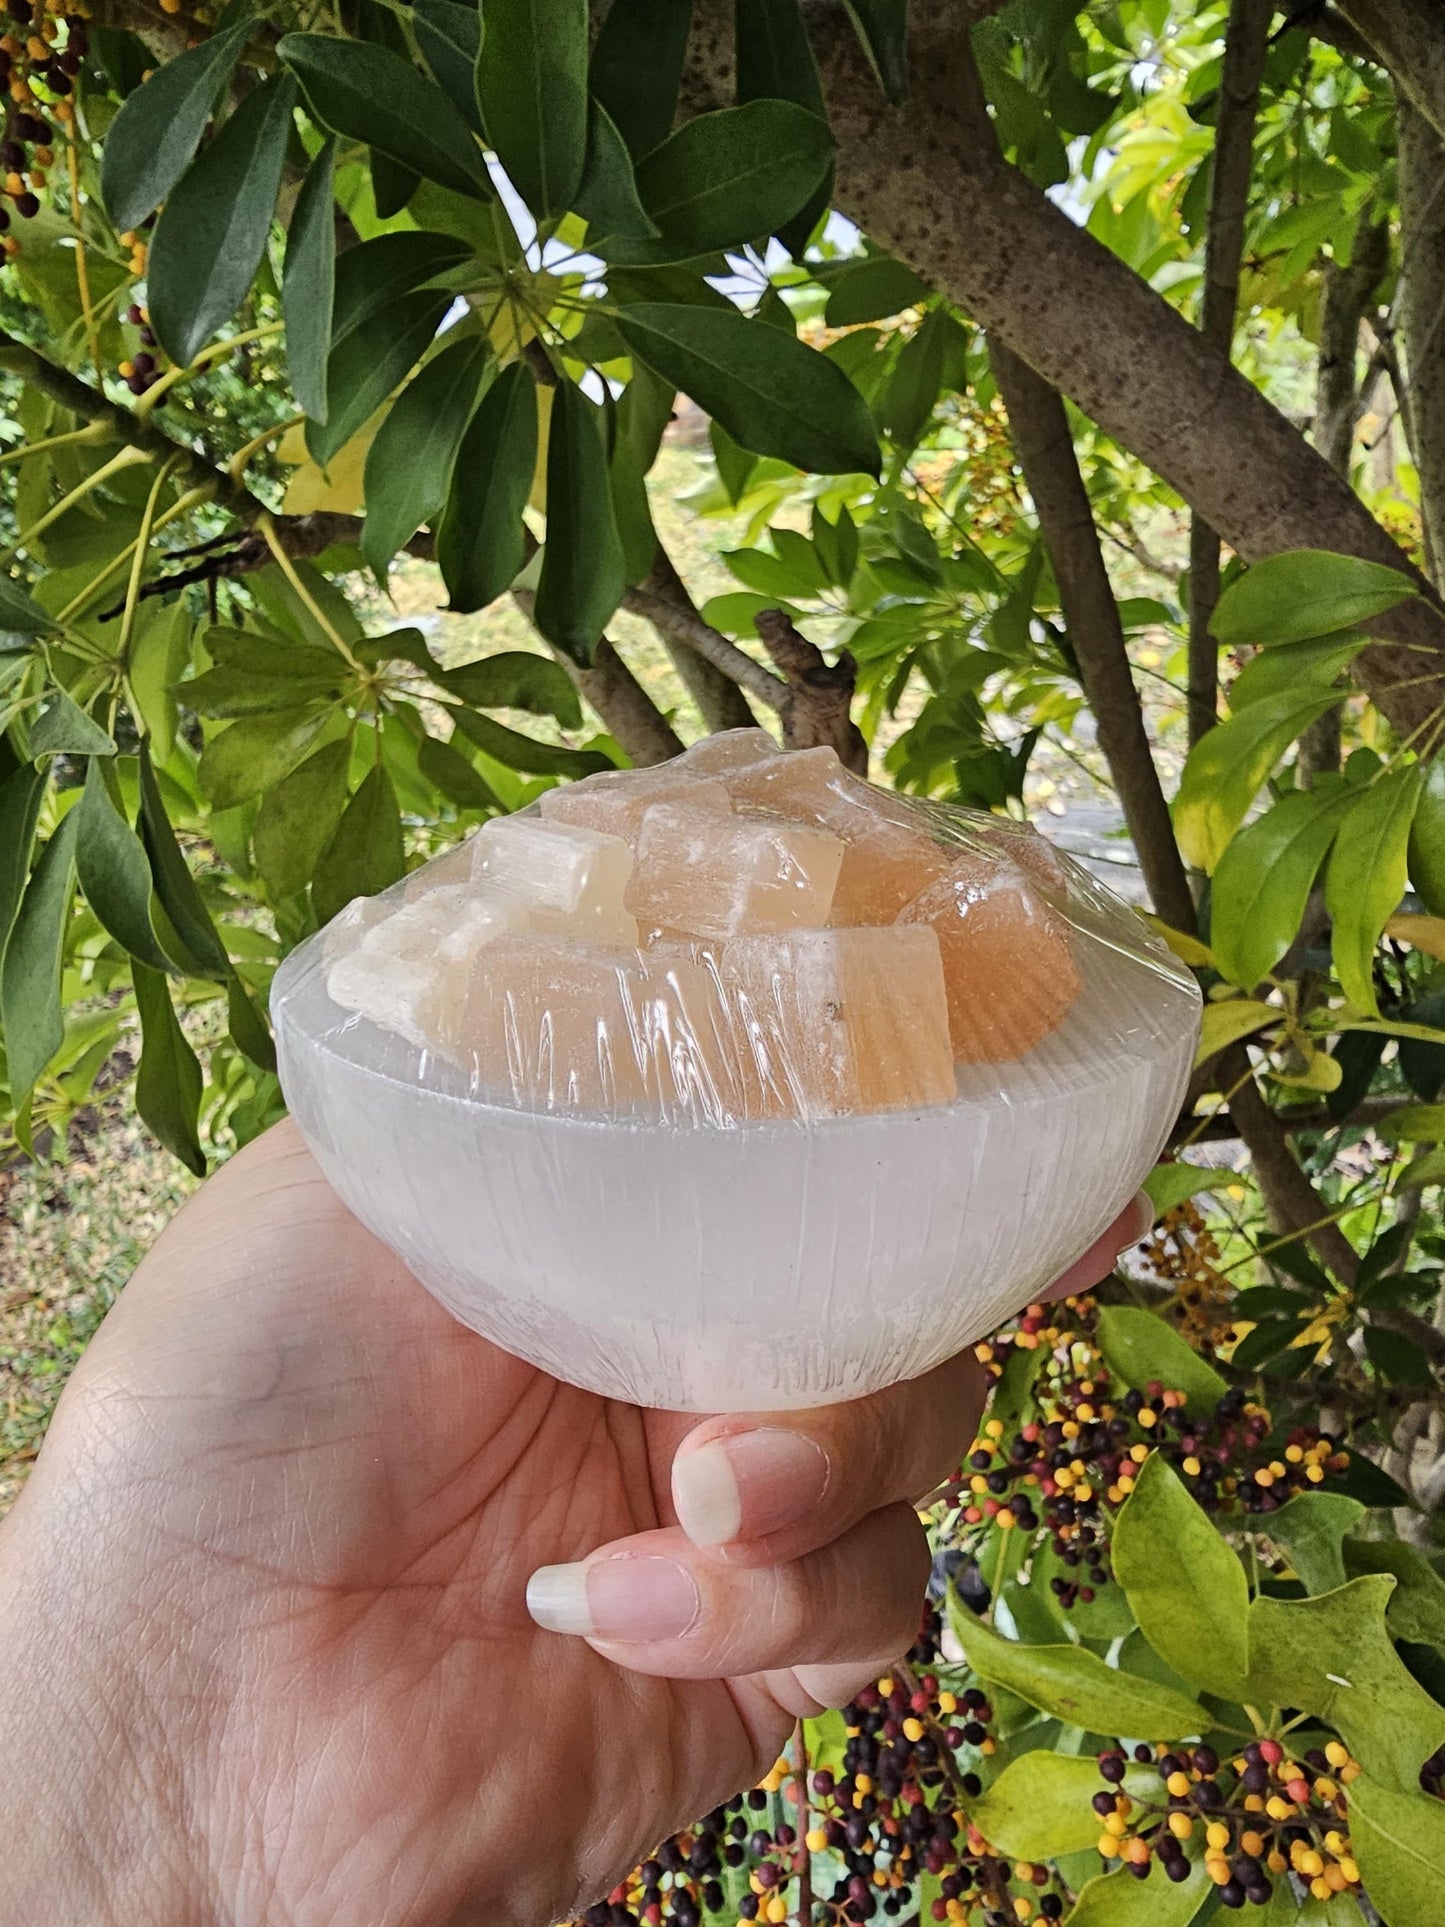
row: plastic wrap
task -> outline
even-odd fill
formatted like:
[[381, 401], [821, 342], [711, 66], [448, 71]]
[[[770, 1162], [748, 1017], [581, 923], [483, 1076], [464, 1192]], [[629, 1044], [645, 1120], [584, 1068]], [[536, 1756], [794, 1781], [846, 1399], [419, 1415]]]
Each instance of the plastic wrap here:
[[299, 1126], [343, 1200], [462, 1322], [564, 1380], [635, 1403], [692, 1410], [774, 1410], [851, 1398], [927, 1370], [1016, 1311], [1106, 1230], [1155, 1159], [1181, 1102], [1197, 1036], [1200, 997], [1191, 976], [1130, 910], [1025, 825], [898, 797], [847, 774], [829, 749], [782, 754], [761, 730], [714, 736], [661, 769], [606, 774], [548, 792], [530, 810], [498, 820], [377, 898], [356, 901], [283, 964], [271, 993], [284, 1088]]

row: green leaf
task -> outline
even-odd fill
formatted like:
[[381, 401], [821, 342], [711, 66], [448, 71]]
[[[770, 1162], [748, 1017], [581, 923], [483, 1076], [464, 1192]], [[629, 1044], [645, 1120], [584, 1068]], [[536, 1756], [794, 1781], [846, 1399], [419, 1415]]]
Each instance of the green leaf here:
[[62, 688], [46, 691], [41, 708], [34, 714], [29, 731], [30, 755], [37, 760], [44, 755], [115, 755], [116, 745], [109, 733], [84, 712]]
[[1189, 1405], [1199, 1414], [1209, 1412], [1229, 1388], [1226, 1380], [1201, 1358], [1175, 1330], [1151, 1312], [1128, 1306], [1107, 1306], [1101, 1311], [1099, 1321], [1099, 1345], [1106, 1362], [1128, 1388], [1143, 1390], [1156, 1378], [1168, 1389], [1182, 1390]]
[[932, 309], [912, 337], [905, 341], [882, 399], [881, 416], [883, 427], [902, 451], [911, 452], [926, 430], [939, 397], [943, 374], [944, 351], [948, 333], [957, 325], [944, 308]]
[[1173, 806], [1173, 818], [1181, 849], [1188, 861], [1212, 873], [1255, 798], [1286, 749], [1318, 717], [1334, 706], [1337, 698], [1327, 695], [1298, 696], [1291, 693], [1259, 701], [1206, 733], [1187, 757]]
[[1115, 1525], [1111, 1546], [1114, 1576], [1124, 1589], [1137, 1622], [1155, 1652], [1184, 1679], [1219, 1696], [1233, 1699], [1242, 1689], [1248, 1669], [1248, 1585], [1238, 1557], [1219, 1536], [1209, 1518], [1157, 1450], [1146, 1461]]
[[1365, 636], [1349, 632], [1262, 647], [1229, 686], [1228, 697], [1231, 713], [1237, 714], [1250, 703], [1290, 693], [1301, 694], [1316, 685], [1322, 690], [1333, 685], [1369, 641]]
[[647, 477], [657, 457], [663, 435], [671, 419], [676, 392], [642, 363], [636, 362], [628, 384], [614, 406], [614, 429], [609, 471], [615, 515], [622, 543], [627, 582], [637, 582], [649, 572], [657, 558], [658, 540], [652, 519]]
[[232, 974], [229, 958], [178, 844], [161, 798], [147, 744], [141, 743], [139, 754], [142, 838], [150, 864], [156, 895], [178, 945], [173, 950], [164, 929], [159, 930], [163, 947], [177, 967], [189, 973], [225, 980]]
[[1260, 1523], [1260, 1528], [1289, 1554], [1292, 1566], [1308, 1592], [1313, 1595], [1334, 1591], [1346, 1584], [1347, 1575], [1342, 1543], [1367, 1510], [1359, 1501], [1339, 1493], [1300, 1492]]
[[1397, 909], [1406, 886], [1409, 830], [1424, 779], [1424, 769], [1419, 764], [1383, 773], [1370, 787], [1353, 798], [1335, 836], [1325, 879], [1325, 902], [1333, 922], [1332, 951], [1335, 970], [1347, 998], [1355, 1008], [1378, 1016], [1373, 969], [1374, 951], [1388, 919]]
[[813, 195], [831, 164], [835, 145], [827, 122], [806, 108], [785, 100], [755, 100], [742, 105], [692, 117], [637, 166], [636, 181], [641, 202], [663, 238], [656, 248], [639, 250], [639, 259], [684, 259], [759, 240], [776, 233]]
[[341, 656], [333, 649], [265, 637], [249, 631], [215, 625], [205, 633], [205, 646], [215, 665], [197, 677], [177, 684], [173, 692], [185, 707], [199, 715], [220, 720], [277, 713], [311, 701], [337, 700], [352, 674]]
[[989, 1416], [1002, 1422], [1007, 1430], [1012, 1431], [1034, 1410], [1033, 1388], [1043, 1361], [1037, 1352], [1015, 1347], [1004, 1366], [1001, 1375], [993, 1387], [989, 1399]]
[[[968, 1819], [990, 1845], [1011, 1859], [1045, 1861], [1093, 1846], [1100, 1834], [1100, 1821], [1090, 1802], [1103, 1786], [1095, 1756], [1066, 1755], [1039, 1749], [1030, 1751], [1009, 1763], [983, 1794], [968, 1808]], [[1151, 1769], [1135, 1770], [1123, 1789], [1144, 1798], [1158, 1792], [1158, 1775]]]
[[171, 191], [154, 230], [146, 266], [150, 324], [164, 349], [179, 366], [187, 366], [219, 327], [233, 315], [249, 291], [267, 243], [291, 129], [296, 90], [287, 76], [267, 79], [243, 101]]
[[193, 630], [192, 620], [183, 595], [167, 605], [150, 602], [142, 605], [131, 641], [128, 682], [137, 723], [150, 739], [156, 759], [165, 763], [173, 750], [179, 717], [172, 686], [179, 681], [189, 662]]
[[537, 412], [534, 380], [524, 362], [517, 361], [502, 369], [485, 393], [461, 441], [455, 461], [449, 498], [437, 533], [436, 555], [455, 612], [471, 613], [487, 605], [511, 585], [527, 557], [522, 513], [531, 488], [537, 453]]
[[907, 29], [907, 0], [844, 0], [847, 10], [880, 83], [889, 99], [897, 107], [907, 102], [909, 87]]
[[1382, 1327], [1368, 1326], [1363, 1333], [1363, 1343], [1366, 1356], [1381, 1378], [1391, 1385], [1430, 1390], [1435, 1383], [1430, 1363], [1415, 1343], [1404, 1335]]
[[850, 264], [829, 282], [830, 290], [823, 316], [828, 328], [844, 328], [891, 317], [916, 304], [929, 293], [925, 283], [907, 266], [887, 255], [874, 255]]
[[964, 1611], [955, 1615], [955, 1630], [970, 1666], [983, 1679], [1006, 1688], [1031, 1704], [1063, 1721], [1106, 1736], [1124, 1735], [1137, 1740], [1170, 1740], [1205, 1732], [1211, 1725], [1210, 1716], [1198, 1702], [1164, 1685], [1120, 1672], [1086, 1649], [1075, 1645], [1025, 1646], [1006, 1640]]
[[0, 633], [27, 637], [50, 633], [56, 626], [54, 618], [30, 597], [23, 588], [8, 576], [0, 575]]
[[590, 75], [592, 92], [616, 124], [634, 157], [646, 155], [666, 139], [673, 125], [682, 68], [692, 16], [692, 0], [613, 0], [593, 50]]
[[817, 65], [798, 0], [735, 0], [736, 92], [742, 103], [769, 98], [797, 103], [821, 118], [827, 113]]
[[1222, 593], [1210, 625], [1213, 634], [1226, 645], [1286, 642], [1328, 635], [1363, 624], [1418, 594], [1418, 586], [1402, 571], [1356, 557], [1315, 550], [1295, 550], [1274, 555], [1252, 565]]
[[506, 708], [553, 716], [566, 729], [580, 729], [583, 721], [580, 697], [570, 675], [556, 660], [530, 651], [504, 651], [435, 674], [436, 681], [460, 701], [473, 709]]
[[1442, 1876], [1445, 1872], [1445, 1804], [1414, 1789], [1394, 1789], [1365, 1774], [1358, 1777], [1349, 1788], [1349, 1822], [1351, 1843], [1370, 1899], [1389, 1927], [1434, 1927], [1439, 1918]]
[[136, 960], [164, 973], [170, 965], [157, 939], [151, 917], [152, 880], [150, 864], [141, 842], [113, 801], [97, 761], [88, 762], [83, 797], [74, 812], [77, 818], [77, 867], [80, 886], [103, 928]]
[[314, 420], [324, 423], [328, 410], [326, 379], [333, 313], [335, 264], [335, 226], [334, 187], [335, 137], [327, 139], [311, 163], [297, 201], [288, 232], [283, 273], [282, 292], [289, 374], [297, 405]]
[[198, 1121], [203, 1082], [201, 1068], [176, 1019], [166, 976], [138, 963], [133, 971], [136, 1000], [142, 1026], [142, 1049], [135, 1090], [137, 1112], [155, 1137], [197, 1176], [205, 1175], [206, 1160], [198, 1138]]
[[1217, 865], [1211, 897], [1210, 936], [1217, 966], [1229, 980], [1249, 990], [1270, 974], [1297, 936], [1311, 889], [1353, 795], [1334, 786], [1288, 793], [1231, 838]]
[[373, 896], [405, 874], [405, 854], [400, 813], [393, 785], [384, 768], [377, 764], [370, 770], [347, 805], [320, 858], [312, 885], [312, 905], [319, 924], [325, 924], [355, 896]]
[[1257, 1596], [1250, 1609], [1251, 1676], [1246, 1697], [1250, 1704], [1294, 1707], [1330, 1723], [1370, 1776], [1403, 1792], [1417, 1786], [1420, 1766], [1445, 1742], [1445, 1712], [1414, 1680], [1397, 1653], [1386, 1624], [1386, 1610], [1396, 1582], [1388, 1574], [1358, 1577], [1335, 1591], [1300, 1601]]
[[125, 100], [105, 136], [102, 152], [100, 182], [103, 201], [113, 226], [119, 231], [135, 230], [168, 196], [191, 161], [254, 25], [248, 18], [175, 57], [157, 63], [149, 79]]
[[28, 764], [13, 769], [0, 788], [0, 959], [4, 952], [24, 892], [40, 810], [49, 778], [47, 773]]
[[469, 709], [454, 708], [449, 711], [457, 728], [479, 748], [507, 768], [533, 774], [551, 774], [575, 778], [617, 767], [612, 760], [598, 751], [580, 750], [540, 742]]
[[397, 53], [376, 45], [326, 34], [298, 33], [283, 37], [276, 51], [298, 79], [315, 120], [338, 135], [367, 144], [423, 177], [462, 195], [490, 198], [490, 186], [482, 153], [468, 123], [443, 90]]
[[369, 420], [411, 370], [432, 341], [453, 297], [444, 292], [424, 290], [405, 295], [373, 318], [368, 325], [348, 332], [333, 345], [327, 364], [328, 415], [324, 424], [309, 420], [305, 436], [310, 453], [323, 468]]
[[480, 117], [476, 101], [475, 71], [480, 43], [480, 20], [476, 6], [457, 4], [455, 0], [414, 0], [412, 18], [417, 46], [437, 82], [466, 121], [480, 132]]
[[1386, 1608], [1387, 1625], [1395, 1638], [1445, 1649], [1445, 1582], [1418, 1549], [1396, 1539], [1379, 1540], [1350, 1540], [1343, 1546], [1343, 1563], [1350, 1576], [1383, 1572], [1394, 1576], [1398, 1582]]
[[274, 1073], [276, 1069], [276, 1055], [273, 1041], [268, 1027], [239, 978], [233, 978], [228, 986], [228, 1028], [232, 1041], [255, 1067], [265, 1073]]
[[688, 394], [742, 446], [818, 473], [879, 473], [880, 455], [867, 407], [858, 391], [834, 363], [782, 331], [750, 321], [733, 308], [717, 309], [680, 304], [638, 303], [619, 310], [616, 325], [633, 352], [672, 385]]
[[1434, 916], [1445, 915], [1445, 759], [1437, 755], [1430, 763], [1412, 824], [1408, 853], [1410, 879], [1427, 910]]
[[1404, 1105], [1380, 1121], [1380, 1134], [1389, 1141], [1438, 1143], [1445, 1140], [1445, 1104]]
[[19, 1108], [62, 1045], [64, 1034], [60, 992], [64, 937], [74, 891], [76, 823], [73, 809], [47, 842], [26, 885], [0, 968], [0, 1026], [3, 1030], [11, 1100]]
[[486, 136], [510, 180], [534, 216], [542, 221], [562, 214], [572, 207], [582, 177], [587, 141], [588, 0], [481, 0], [482, 40], [476, 72], [476, 92]]
[[[1163, 1883], [1157, 1875], [1139, 1883], [1124, 1870], [1094, 1877], [1081, 1888], [1075, 1905], [1066, 1918], [1065, 1927], [1190, 1927], [1213, 1886], [1202, 1858], [1190, 1864], [1187, 1877], [1179, 1883]], [[1293, 1894], [1288, 1895], [1293, 1917]]]
[[639, 200], [631, 157], [623, 137], [603, 107], [595, 99], [590, 102], [586, 159], [576, 199], [576, 210], [588, 223], [590, 241], [612, 236], [646, 240], [658, 238], [660, 231]]
[[423, 366], [389, 410], [368, 451], [364, 473], [366, 513], [361, 544], [363, 555], [380, 578], [394, 555], [422, 525], [439, 516], [445, 504], [458, 452], [490, 352], [484, 339], [471, 336], [443, 348]]
[[547, 531], [535, 600], [535, 621], [542, 635], [578, 663], [590, 663], [605, 626], [616, 609], [626, 586], [625, 560], [613, 510], [607, 454], [599, 412], [574, 384], [564, 380], [553, 393], [547, 460]]
[[331, 345], [334, 350], [355, 333], [366, 331], [375, 320], [406, 296], [444, 279], [454, 279], [454, 273], [470, 256], [469, 246], [454, 235], [429, 229], [413, 229], [378, 235], [346, 250], [336, 262], [334, 310]]
[[417, 746], [417, 763], [420, 774], [450, 801], [465, 809], [497, 811], [502, 808], [500, 801], [466, 757], [450, 743], [427, 736]]
[[1143, 1187], [1154, 1206], [1156, 1220], [1187, 1199], [1219, 1187], [1228, 1178], [1220, 1172], [1178, 1160], [1156, 1165], [1144, 1180]]
[[282, 901], [303, 889], [311, 880], [323, 850], [336, 829], [346, 805], [350, 750], [348, 738], [323, 745], [269, 791], [260, 804], [253, 833], [253, 849], [256, 866], [273, 900]]
[[229, 809], [272, 788], [294, 769], [307, 754], [329, 717], [326, 711], [292, 709], [276, 715], [246, 717], [227, 726], [204, 746], [197, 770], [197, 782], [215, 810]]

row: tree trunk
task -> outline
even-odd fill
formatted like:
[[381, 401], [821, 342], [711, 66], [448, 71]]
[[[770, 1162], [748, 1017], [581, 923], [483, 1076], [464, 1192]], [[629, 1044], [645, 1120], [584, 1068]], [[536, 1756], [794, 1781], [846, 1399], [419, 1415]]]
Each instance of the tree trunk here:
[[1445, 568], [1445, 142], [1402, 94], [1398, 118], [1403, 278], [1402, 316], [1413, 450], [1419, 475], [1422, 519], [1428, 553], [1438, 577]]
[[[1232, 356], [1247, 211], [1253, 170], [1254, 138], [1259, 98], [1274, 0], [1232, 0], [1222, 69], [1212, 171], [1201, 332], [1226, 355]], [[1220, 585], [1220, 539], [1198, 512], [1191, 517], [1189, 578], [1188, 735], [1191, 746], [1216, 722], [1218, 705], [1218, 645], [1210, 629]]]
[[1445, 140], [1445, 11], [1437, 0], [1338, 0], [1338, 10], [1375, 51], [1390, 72], [1400, 92], [1430, 124], [1441, 138]]
[[[1331, 260], [1324, 267], [1313, 440], [1321, 453], [1342, 478], [1350, 480], [1356, 433], [1364, 401], [1359, 376], [1361, 326], [1390, 263], [1389, 228], [1384, 222], [1360, 227], [1351, 264], [1344, 268]], [[1338, 706], [1311, 724], [1300, 740], [1298, 768], [1301, 787], [1309, 788], [1319, 775], [1339, 770], [1341, 755], [1341, 711]]]
[[1127, 652], [1125, 637], [1061, 397], [1001, 342], [990, 343], [990, 360], [1008, 415], [1011, 436], [1033, 501], [1058, 587], [1069, 634], [1098, 735], [1156, 913], [1170, 926], [1188, 932], [1195, 928], [1195, 908], [1151, 750]]
[[[912, 95], [905, 110], [888, 106], [847, 22], [820, 21], [816, 44], [838, 147], [838, 203], [866, 232], [946, 294], [1181, 493], [1246, 561], [1304, 546], [1360, 555], [1409, 572], [1410, 562], [1344, 482], [1249, 381], [1145, 282], [963, 123], [958, 109], [972, 55], [947, 0], [919, 5], [912, 47]], [[1375, 643], [1356, 658], [1353, 672], [1400, 731], [1431, 747], [1445, 706], [1445, 609], [1421, 598], [1371, 622]], [[689, 107], [698, 111], [731, 103], [731, 12], [711, 0], [698, 7], [687, 81]]]

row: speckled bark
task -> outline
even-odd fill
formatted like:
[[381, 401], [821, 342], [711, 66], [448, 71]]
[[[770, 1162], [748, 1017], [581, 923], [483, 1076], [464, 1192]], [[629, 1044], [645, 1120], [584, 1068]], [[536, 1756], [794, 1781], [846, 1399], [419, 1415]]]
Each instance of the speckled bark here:
[[1434, 127], [1438, 134], [1445, 139], [1445, 9], [1440, 0], [1338, 0], [1338, 11], [1354, 27], [1390, 71], [1397, 88]]
[[[957, 111], [969, 57], [945, 0], [929, 0], [915, 9], [912, 99], [902, 111], [886, 104], [847, 24], [818, 21], [817, 47], [838, 142], [837, 202], [872, 238], [911, 265], [1171, 484], [1246, 561], [1304, 546], [1357, 554], [1409, 571], [1404, 554], [1343, 481], [1261, 393], [1159, 295], [1020, 174], [968, 136]], [[1401, 732], [1424, 727], [1445, 701], [1445, 610], [1424, 600], [1401, 608], [1371, 626], [1379, 640], [1357, 658], [1354, 673]], [[703, 0], [684, 84], [688, 108], [696, 112], [730, 100], [730, 8]]]
[[1402, 315], [1414, 456], [1419, 470], [1423, 519], [1437, 580], [1445, 573], [1445, 142], [1407, 100], [1400, 100], [1399, 135], [1402, 250], [1405, 260]]

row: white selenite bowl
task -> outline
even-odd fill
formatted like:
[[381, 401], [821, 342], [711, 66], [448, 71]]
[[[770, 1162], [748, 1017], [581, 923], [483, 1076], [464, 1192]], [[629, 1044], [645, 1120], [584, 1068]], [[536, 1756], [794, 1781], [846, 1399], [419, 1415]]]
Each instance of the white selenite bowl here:
[[945, 1106], [812, 1122], [767, 1122], [723, 1127], [531, 1112], [475, 1096], [458, 1068], [330, 1001], [320, 937], [307, 941], [281, 966], [272, 995], [283, 1088], [301, 1131], [342, 1200], [462, 1323], [560, 1379], [630, 1404], [695, 1411], [781, 1410], [841, 1402], [923, 1373], [996, 1327], [1048, 1285], [1110, 1225], [1156, 1160], [1179, 1110], [1197, 1041], [1200, 999], [1194, 980], [1130, 910], [1069, 863], [1068, 916], [1083, 989], [1064, 1023], [1022, 1060], [959, 1068], [959, 1097]]

